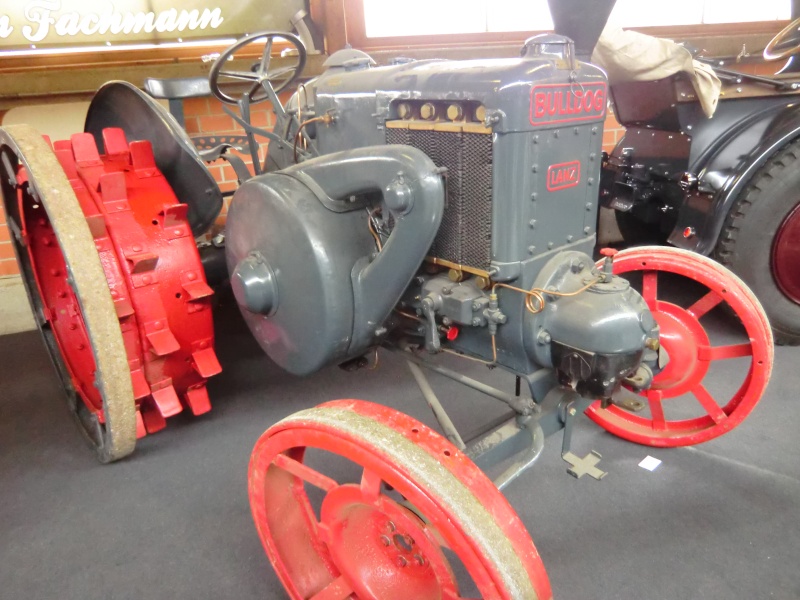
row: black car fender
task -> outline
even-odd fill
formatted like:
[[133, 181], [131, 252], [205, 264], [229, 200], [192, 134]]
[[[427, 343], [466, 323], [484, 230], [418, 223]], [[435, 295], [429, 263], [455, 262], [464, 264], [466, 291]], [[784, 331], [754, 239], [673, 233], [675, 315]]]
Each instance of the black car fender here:
[[768, 99], [761, 98], [741, 99], [720, 102], [718, 113], [711, 119], [698, 118], [689, 128], [693, 137], [689, 171], [697, 174], [698, 184], [695, 189], [687, 191], [685, 200], [680, 208], [676, 224], [667, 241], [675, 246], [709, 255], [715, 247], [729, 211], [747, 184], [757, 172], [775, 153], [800, 135], [800, 97], [781, 96]]

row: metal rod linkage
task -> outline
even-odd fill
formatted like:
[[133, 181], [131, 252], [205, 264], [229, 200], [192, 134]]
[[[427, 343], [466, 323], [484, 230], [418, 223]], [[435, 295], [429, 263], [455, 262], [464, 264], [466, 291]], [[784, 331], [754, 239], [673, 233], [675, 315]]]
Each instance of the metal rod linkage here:
[[463, 451], [466, 447], [466, 445], [443, 407], [439, 401], [421, 369], [417, 365], [408, 360], [408, 365], [426, 401], [433, 412], [435, 417], [444, 431], [446, 437], [458, 448]]
[[518, 413], [524, 415], [528, 415], [536, 411], [536, 403], [530, 398], [519, 398], [476, 380], [473, 379], [451, 369], [422, 360], [406, 351], [403, 354], [407, 361], [433, 371], [507, 404]]

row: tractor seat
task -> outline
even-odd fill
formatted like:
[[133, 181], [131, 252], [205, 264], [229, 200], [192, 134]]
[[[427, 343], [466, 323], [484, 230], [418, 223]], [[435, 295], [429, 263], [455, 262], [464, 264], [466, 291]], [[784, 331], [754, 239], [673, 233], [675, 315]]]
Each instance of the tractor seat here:
[[[147, 93], [154, 98], [168, 100], [170, 113], [185, 130], [185, 118], [183, 104], [183, 99], [212, 96], [208, 79], [204, 77], [190, 77], [188, 78], [145, 78], [144, 83], [144, 88]], [[226, 144], [242, 152], [249, 154], [250, 149], [247, 137], [243, 135], [225, 135], [223, 136], [191, 136], [190, 138], [200, 150], [210, 150], [215, 149], [221, 144]]]
[[178, 200], [188, 205], [188, 218], [193, 234], [197, 236], [205, 232], [218, 216], [223, 204], [222, 192], [206, 166], [192, 141], [164, 107], [132, 84], [122, 81], [113, 81], [105, 84], [98, 90], [91, 102], [87, 113], [84, 130], [93, 135], [100, 151], [104, 153], [102, 130], [109, 127], [117, 127], [123, 130], [128, 140], [147, 140], [151, 143], [157, 166], [172, 188]]

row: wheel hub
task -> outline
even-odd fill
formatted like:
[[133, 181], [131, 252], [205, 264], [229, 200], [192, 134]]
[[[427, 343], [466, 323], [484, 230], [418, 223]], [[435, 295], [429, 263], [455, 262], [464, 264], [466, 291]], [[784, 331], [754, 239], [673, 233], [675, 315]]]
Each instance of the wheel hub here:
[[[359, 598], [389, 600], [413, 598], [437, 600], [442, 597], [442, 582], [438, 580], [432, 561], [445, 570], [447, 562], [441, 552], [427, 537], [422, 528], [423, 523], [418, 517], [388, 497], [381, 495], [374, 501], [366, 497], [357, 485], [343, 485], [328, 493], [322, 505], [321, 516], [322, 535], [334, 563]], [[456, 585], [451, 575], [449, 584]]]
[[778, 286], [783, 293], [795, 303], [800, 304], [800, 270], [797, 265], [800, 264], [800, 204], [798, 204], [787, 216], [781, 224], [775, 237], [772, 250], [772, 272]]
[[653, 314], [660, 328], [660, 342], [670, 358], [668, 365], [654, 378], [652, 388], [662, 390], [666, 397], [681, 395], [704, 378], [708, 370], [709, 363], [698, 359], [700, 348], [710, 345], [708, 336], [699, 321], [681, 307], [667, 302], [658, 302]]

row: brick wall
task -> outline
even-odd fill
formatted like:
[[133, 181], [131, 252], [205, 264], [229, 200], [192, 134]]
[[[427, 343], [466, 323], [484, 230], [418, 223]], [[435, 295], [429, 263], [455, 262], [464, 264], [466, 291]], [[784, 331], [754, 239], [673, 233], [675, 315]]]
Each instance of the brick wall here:
[[625, 128], [618, 123], [610, 107], [609, 108], [604, 125], [602, 150], [610, 153], [624, 134]]
[[[186, 131], [190, 136], [201, 135], [243, 135], [244, 131], [229, 115], [224, 112], [222, 103], [215, 98], [192, 98], [184, 101], [184, 110]], [[236, 177], [232, 167], [223, 159], [208, 165], [209, 170], [224, 192], [234, 191], [237, 186]], [[274, 125], [275, 116], [269, 103], [264, 102], [251, 107], [251, 121], [254, 126], [270, 131]], [[230, 197], [226, 197], [223, 207], [214, 229], [221, 229], [224, 225], [230, 200]], [[259, 157], [262, 165], [266, 154], [267, 141], [259, 137], [260, 146]], [[252, 173], [252, 160], [249, 153], [238, 153], [248, 166]], [[288, 94], [284, 93], [280, 95], [282, 103], [288, 101]], [[236, 113], [236, 107], [229, 107]]]

